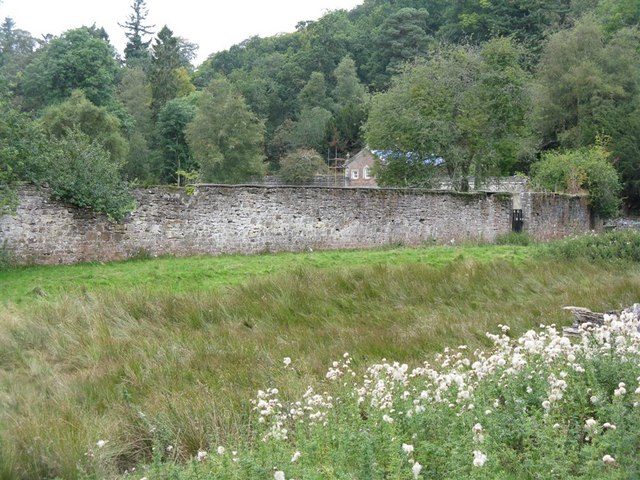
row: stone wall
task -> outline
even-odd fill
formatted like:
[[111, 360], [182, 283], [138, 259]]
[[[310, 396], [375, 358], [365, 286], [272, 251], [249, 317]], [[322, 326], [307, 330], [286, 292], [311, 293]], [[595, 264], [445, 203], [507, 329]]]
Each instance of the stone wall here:
[[525, 231], [538, 240], [546, 241], [585, 233], [591, 230], [602, 230], [602, 222], [593, 216], [588, 204], [587, 197], [581, 196], [544, 193], [536, 193], [524, 192], [514, 195], [514, 208], [521, 208], [523, 211]]
[[[0, 244], [22, 263], [52, 264], [125, 259], [141, 251], [153, 255], [181, 255], [235, 253], [255, 253], [269, 251], [298, 251], [314, 249], [364, 248], [393, 244], [416, 245], [434, 241], [444, 243], [473, 239], [490, 241], [511, 230], [512, 198], [507, 194], [474, 193], [464, 194], [416, 190], [303, 187], [201, 186], [191, 197], [181, 190], [165, 187], [135, 190], [138, 207], [122, 224], [111, 223], [104, 216], [49, 200], [47, 193], [25, 187], [20, 193], [20, 205], [15, 215], [0, 217]], [[589, 210], [581, 198], [525, 193], [525, 225], [535, 237], [545, 239], [589, 230]]]

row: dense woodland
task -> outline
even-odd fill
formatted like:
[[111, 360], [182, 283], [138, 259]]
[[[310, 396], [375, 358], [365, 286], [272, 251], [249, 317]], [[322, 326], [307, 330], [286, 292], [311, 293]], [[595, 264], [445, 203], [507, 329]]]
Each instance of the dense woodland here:
[[128, 186], [138, 184], [213, 182], [243, 182], [283, 168], [283, 176], [299, 182], [311, 170], [322, 171], [326, 159], [354, 153], [365, 145], [388, 153], [376, 172], [381, 185], [428, 187], [435, 175], [449, 175], [463, 191], [470, 176], [531, 174], [540, 187], [571, 192], [586, 191], [602, 216], [615, 216], [622, 198], [628, 208], [640, 206], [640, 7], [638, 0], [370, 0], [350, 11], [332, 11], [316, 21], [301, 21], [294, 32], [266, 38], [252, 37], [226, 51], [215, 53], [197, 68], [192, 64], [198, 46], [173, 34], [169, 26], [149, 25], [145, 0], [134, 0], [131, 11], [122, 13], [128, 44], [120, 56], [100, 26], [83, 26], [55, 36], [36, 38], [6, 17], [0, 29], [0, 208], [10, 209], [15, 203], [14, 184], [25, 181], [48, 186], [55, 197], [121, 218], [134, 207]]

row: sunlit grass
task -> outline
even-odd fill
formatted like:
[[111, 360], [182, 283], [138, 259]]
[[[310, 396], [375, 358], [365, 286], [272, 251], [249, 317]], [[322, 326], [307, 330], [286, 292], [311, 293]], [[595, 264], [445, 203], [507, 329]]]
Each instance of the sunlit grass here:
[[232, 255], [179, 258], [168, 257], [101, 264], [97, 263], [56, 266], [33, 266], [0, 271], [0, 303], [23, 303], [44, 297], [49, 298], [76, 292], [118, 291], [144, 287], [150, 291], [178, 293], [212, 290], [221, 286], [238, 284], [259, 276], [301, 268], [331, 268], [364, 265], [422, 263], [437, 266], [462, 258], [486, 261], [497, 259], [523, 260], [531, 255], [533, 247], [473, 245], [456, 247], [392, 248], [383, 249], [316, 252], [299, 254], [289, 253], [250, 256]]

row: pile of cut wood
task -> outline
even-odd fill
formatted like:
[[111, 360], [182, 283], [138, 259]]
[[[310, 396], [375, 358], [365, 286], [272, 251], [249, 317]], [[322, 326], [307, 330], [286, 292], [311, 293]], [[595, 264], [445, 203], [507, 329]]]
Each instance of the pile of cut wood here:
[[634, 304], [633, 306], [622, 311], [617, 311], [613, 310], [605, 313], [592, 312], [591, 310], [582, 307], [566, 306], [563, 309], [572, 313], [574, 317], [574, 324], [570, 327], [564, 327], [562, 332], [566, 335], [579, 335], [581, 327], [584, 329], [590, 326], [600, 326], [604, 324], [604, 319], [605, 315], [611, 315], [620, 316], [621, 313], [632, 313], [636, 318], [640, 317], [640, 304]]

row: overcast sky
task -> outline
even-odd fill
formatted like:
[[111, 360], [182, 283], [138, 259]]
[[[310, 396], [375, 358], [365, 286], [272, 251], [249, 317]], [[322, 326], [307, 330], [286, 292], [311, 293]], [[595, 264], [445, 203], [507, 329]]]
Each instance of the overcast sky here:
[[[211, 53], [225, 49], [253, 35], [266, 36], [295, 30], [295, 26], [299, 21], [318, 19], [326, 10], [351, 9], [363, 0], [229, 0], [225, 1], [181, 0], [147, 0], [150, 24], [156, 24], [156, 31], [166, 24], [178, 35], [198, 44], [200, 48], [196, 63], [200, 63]], [[117, 23], [125, 21], [130, 12], [131, 0], [0, 0], [0, 18], [12, 17], [19, 28], [30, 31], [34, 36], [50, 33], [56, 35], [70, 28], [96, 23], [106, 29], [113, 44], [121, 53], [126, 42], [124, 34]]]

